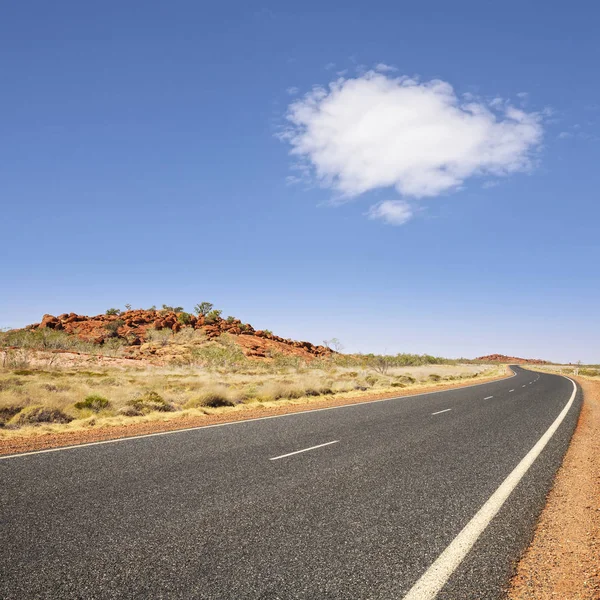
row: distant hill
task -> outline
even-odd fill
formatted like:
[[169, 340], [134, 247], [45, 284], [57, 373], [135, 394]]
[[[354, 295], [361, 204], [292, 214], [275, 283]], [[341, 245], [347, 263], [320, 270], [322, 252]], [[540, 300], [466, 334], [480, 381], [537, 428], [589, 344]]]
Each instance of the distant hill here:
[[500, 354], [492, 354], [490, 355], [484, 356], [476, 358], [475, 360], [486, 362], [516, 363], [519, 364], [550, 364], [550, 362], [545, 360], [537, 359], [532, 359], [516, 357], [508, 356]]

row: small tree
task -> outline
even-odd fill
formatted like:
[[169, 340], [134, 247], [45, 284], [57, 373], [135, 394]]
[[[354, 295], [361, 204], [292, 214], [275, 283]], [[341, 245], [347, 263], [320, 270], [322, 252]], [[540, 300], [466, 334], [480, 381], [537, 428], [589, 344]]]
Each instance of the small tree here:
[[[203, 316], [207, 316], [213, 309], [213, 304], [209, 302], [201, 302], [194, 307], [194, 311], [199, 315]], [[219, 311], [219, 315], [220, 313], [222, 311]]]
[[184, 325], [188, 325], [189, 324], [191, 320], [191, 316], [189, 313], [185, 312], [180, 312], [178, 315], [178, 321]]
[[342, 351], [344, 347], [340, 340], [337, 338], [332, 338], [329, 340], [324, 340], [323, 343], [326, 347], [333, 350], [338, 353], [342, 352]]
[[130, 304], [125, 304], [125, 307], [127, 311], [131, 311], [132, 309], [132, 305]]
[[109, 316], [112, 316], [119, 315], [121, 311], [119, 309], [115, 308], [110, 308], [108, 309], [107, 309], [105, 314]]

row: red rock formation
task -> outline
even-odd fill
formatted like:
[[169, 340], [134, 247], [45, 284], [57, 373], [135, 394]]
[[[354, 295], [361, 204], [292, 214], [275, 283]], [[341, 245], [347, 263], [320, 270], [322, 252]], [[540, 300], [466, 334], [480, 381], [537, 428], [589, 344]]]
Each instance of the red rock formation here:
[[508, 356], [499, 354], [488, 355], [474, 359], [485, 362], [497, 362], [519, 364], [549, 364], [549, 361], [545, 361], [540, 359], [530, 359], [515, 357]]
[[180, 313], [169, 311], [145, 310], [129, 310], [118, 315], [99, 315], [91, 317], [69, 313], [62, 314], [57, 317], [45, 314], [40, 324], [29, 325], [28, 329], [45, 329], [64, 330], [67, 334], [76, 335], [79, 339], [102, 345], [106, 339], [116, 336], [126, 341], [130, 347], [139, 346], [146, 340], [146, 332], [150, 329], [162, 330], [167, 329], [175, 333], [187, 328], [202, 330], [209, 339], [214, 339], [224, 333], [230, 334], [239, 345], [247, 356], [258, 358], [266, 358], [271, 350], [310, 359], [329, 355], [333, 352], [329, 348], [304, 341], [292, 341], [262, 330], [256, 331], [249, 324], [243, 324], [239, 319], [227, 320], [218, 317], [208, 322], [204, 316], [191, 316], [187, 325], [179, 320]]

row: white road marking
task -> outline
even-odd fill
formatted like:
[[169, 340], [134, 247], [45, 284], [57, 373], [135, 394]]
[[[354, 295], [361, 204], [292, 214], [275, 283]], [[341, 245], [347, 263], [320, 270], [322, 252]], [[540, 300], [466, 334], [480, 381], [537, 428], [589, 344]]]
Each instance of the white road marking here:
[[312, 450], [340, 442], [338, 440], [333, 441], [318, 445], [300, 450], [292, 452], [272, 458], [268, 459], [272, 461], [288, 457], [294, 455]]
[[494, 517], [503, 506], [505, 502], [552, 437], [564, 419], [573, 403], [577, 392], [576, 384], [571, 379], [567, 378], [573, 385], [573, 391], [567, 403], [549, 428], [469, 522], [427, 570], [404, 597], [403, 600], [433, 600], [457, 568]]
[[525, 385], [521, 386], [524, 388], [527, 386]]
[[[0, 456], [0, 461], [18, 458], [33, 455], [58, 452], [78, 449], [86, 447], [118, 443], [153, 437], [171, 435], [204, 429], [208, 429], [238, 425], [258, 421], [299, 416], [310, 413], [333, 410], [346, 409], [367, 404], [372, 404], [402, 399], [408, 399], [422, 396], [438, 394], [457, 389], [463, 389], [481, 386], [496, 383], [497, 381], [484, 382], [448, 390], [442, 390], [375, 400], [360, 402], [344, 405], [307, 410], [294, 413], [290, 413], [260, 417], [210, 425], [203, 425], [167, 431], [125, 437], [113, 439], [47, 449]], [[514, 370], [512, 375], [505, 379], [514, 378], [517, 374]]]
[[448, 409], [447, 409], [439, 411], [432, 413], [431, 414], [432, 416], [435, 415], [447, 412], [453, 410], [450, 408]]
[[510, 389], [512, 390], [509, 390], [509, 392], [514, 392], [514, 389]]
[[485, 397], [484, 400], [491, 399], [495, 396], [487, 396], [489, 397]]

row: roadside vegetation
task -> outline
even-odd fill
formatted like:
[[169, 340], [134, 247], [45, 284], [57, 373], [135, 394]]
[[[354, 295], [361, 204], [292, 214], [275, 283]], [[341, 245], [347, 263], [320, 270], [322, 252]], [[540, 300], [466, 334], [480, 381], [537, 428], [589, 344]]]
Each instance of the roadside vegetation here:
[[[122, 359], [118, 345], [105, 347], [82, 341], [61, 331], [45, 330], [21, 330], [0, 333], [0, 437], [72, 428], [100, 427], [143, 419], [171, 419], [183, 414], [212, 414], [216, 412], [286, 403], [308, 402], [316, 398], [340, 396], [350, 397], [392, 393], [404, 388], [419, 388], [499, 374], [503, 367], [468, 363], [426, 355], [400, 354], [394, 356], [333, 354], [327, 358], [304, 361], [293, 355], [274, 353], [266, 360], [254, 360], [245, 356], [240, 346], [227, 333], [209, 341], [200, 330], [185, 329], [179, 332], [151, 330], [145, 343], [149, 354], [156, 362]], [[208, 315], [213, 308], [204, 306]]]

